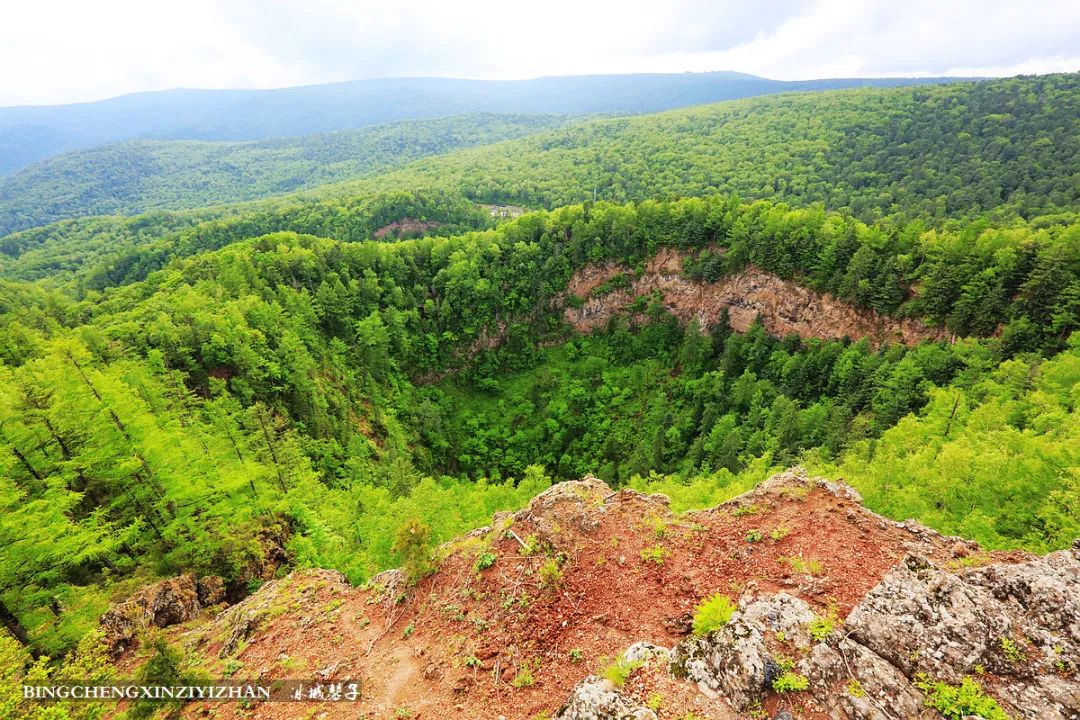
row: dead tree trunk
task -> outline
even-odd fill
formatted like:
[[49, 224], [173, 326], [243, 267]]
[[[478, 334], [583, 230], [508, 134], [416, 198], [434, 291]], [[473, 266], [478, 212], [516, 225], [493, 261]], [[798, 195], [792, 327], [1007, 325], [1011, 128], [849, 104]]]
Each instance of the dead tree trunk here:
[[16, 641], [25, 647], [30, 647], [30, 641], [28, 633], [26, 629], [21, 622], [0, 599], [0, 623]]

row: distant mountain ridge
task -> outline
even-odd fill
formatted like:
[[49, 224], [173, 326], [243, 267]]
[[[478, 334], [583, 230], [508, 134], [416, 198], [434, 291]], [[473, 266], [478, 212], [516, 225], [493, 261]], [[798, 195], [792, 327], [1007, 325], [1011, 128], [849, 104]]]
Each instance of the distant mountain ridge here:
[[90, 149], [73, 151], [45, 160], [0, 179], [0, 235], [64, 219], [91, 215], [132, 214], [161, 209], [177, 210], [252, 200], [386, 171], [415, 160], [460, 149], [494, 143], [565, 125], [572, 118], [558, 115], [508, 115], [487, 113], [402, 121], [357, 129], [257, 141], [129, 140]]
[[130, 139], [250, 140], [342, 130], [406, 119], [431, 118], [472, 112], [584, 114], [597, 113], [641, 113], [778, 92], [947, 82], [958, 78], [864, 78], [780, 81], [734, 72], [604, 75], [553, 77], [511, 81], [494, 81], [439, 78], [390, 78], [265, 90], [205, 90], [183, 89], [130, 94], [95, 102], [54, 106], [23, 106], [0, 108], [0, 176], [60, 153]]

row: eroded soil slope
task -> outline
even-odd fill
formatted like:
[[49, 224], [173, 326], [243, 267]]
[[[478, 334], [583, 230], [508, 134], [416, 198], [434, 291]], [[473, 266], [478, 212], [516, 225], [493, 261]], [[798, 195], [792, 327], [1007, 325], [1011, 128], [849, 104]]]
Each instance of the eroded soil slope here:
[[[803, 718], [934, 718], [916, 684], [920, 673], [955, 684], [976, 671], [981, 684], [1019, 717], [1067, 718], [1054, 708], [1080, 707], [1075, 658], [1080, 642], [1080, 558], [1071, 550], [1040, 559], [1020, 553], [983, 553], [975, 544], [941, 536], [913, 522], [896, 523], [864, 510], [853, 490], [791, 472], [780, 474], [750, 493], [714, 509], [675, 516], [664, 498], [626, 490], [614, 492], [596, 478], [556, 485], [516, 514], [497, 514], [491, 525], [443, 548], [438, 571], [411, 587], [397, 570], [382, 574], [365, 588], [352, 588], [338, 572], [298, 571], [211, 618], [213, 610], [168, 632], [204, 659], [211, 674], [265, 680], [308, 677], [364, 679], [365, 698], [360, 704], [263, 704], [247, 710], [220, 704], [190, 704], [188, 716], [279, 718], [480, 718], [589, 720], [607, 718], [769, 718], [786, 709]], [[695, 606], [717, 592], [739, 605], [726, 628], [702, 637], [690, 633]], [[808, 688], [779, 694], [773, 684], [785, 670], [807, 679]], [[603, 675], [624, 651], [629, 672], [621, 686]], [[1019, 656], [1005, 652], [1002, 637], [1015, 644]]]

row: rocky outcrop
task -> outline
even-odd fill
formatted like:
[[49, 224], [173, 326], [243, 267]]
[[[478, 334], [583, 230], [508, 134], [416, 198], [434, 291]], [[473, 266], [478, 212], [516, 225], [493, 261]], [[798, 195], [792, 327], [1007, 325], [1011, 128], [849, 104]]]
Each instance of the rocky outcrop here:
[[819, 705], [829, 712], [832, 717], [856, 720], [940, 720], [940, 714], [926, 707], [923, 695], [899, 669], [877, 654], [841, 635], [839, 640], [815, 645], [803, 667], [811, 683], [810, 689]]
[[212, 606], [224, 601], [226, 596], [226, 588], [224, 579], [219, 576], [213, 575], [198, 578], [196, 585], [197, 596], [201, 605], [204, 607]]
[[656, 720], [657, 716], [654, 711], [637, 704], [626, 696], [614, 689], [610, 682], [594, 676], [588, 676], [575, 687], [566, 703], [555, 716], [555, 720]]
[[[162, 628], [188, 621], [196, 617], [203, 605], [200, 601], [200, 587], [193, 575], [184, 575], [164, 580], [140, 589], [126, 601], [109, 609], [100, 619], [100, 625], [104, 635], [104, 640], [112, 656], [118, 656], [133, 645], [139, 632], [152, 627]], [[203, 591], [204, 598], [217, 597], [216, 592], [208, 583]]]
[[315, 569], [295, 572], [287, 577], [267, 583], [256, 593], [224, 611], [215, 621], [221, 643], [217, 655], [223, 658], [235, 654], [260, 627], [267, 618], [279, 613], [297, 596], [309, 595], [321, 587], [343, 592], [351, 588], [343, 573], [331, 570]]
[[840, 339], [846, 337], [857, 339], [865, 338], [876, 347], [887, 341], [913, 345], [923, 341], [947, 339], [947, 332], [913, 320], [894, 318], [851, 305], [825, 293], [820, 293], [752, 266], [715, 282], [693, 281], [682, 274], [683, 253], [664, 247], [648, 262], [640, 274], [608, 293], [597, 294], [598, 289], [621, 273], [631, 271], [611, 263], [586, 267], [576, 273], [568, 285], [568, 293], [583, 299], [582, 303], [564, 308], [564, 318], [579, 331], [588, 332], [605, 325], [612, 316], [623, 312], [636, 298], [659, 293], [667, 310], [684, 321], [697, 320], [702, 327], [713, 326], [726, 309], [732, 329], [743, 333], [759, 316], [767, 332], [777, 336], [795, 334], [805, 338]]
[[671, 662], [672, 674], [693, 681], [707, 695], [724, 698], [736, 709], [740, 711], [759, 704], [782, 672], [780, 664], [773, 658], [766, 641], [766, 633], [781, 633], [794, 639], [806, 636], [805, 626], [814, 619], [814, 614], [805, 601], [780, 593], [768, 598], [750, 602], [734, 614], [726, 626], [703, 637], [690, 639], [676, 646]]
[[846, 627], [850, 640], [883, 659], [909, 679], [921, 674], [950, 683], [959, 683], [964, 676], [988, 674], [995, 678], [995, 697], [1018, 717], [1063, 720], [1080, 716], [1080, 681], [1076, 676], [1076, 660], [1080, 655], [1080, 551], [1071, 549], [1026, 562], [952, 571], [939, 568], [919, 556], [910, 555], [874, 588], [848, 618]]
[[[496, 513], [490, 525], [440, 547], [438, 571], [411, 586], [399, 570], [378, 573], [363, 588], [352, 588], [339, 572], [305, 569], [266, 583], [250, 597], [175, 636], [220, 669], [242, 663], [246, 673], [270, 681], [290, 678], [300, 665], [320, 679], [364, 676], [368, 707], [379, 718], [401, 707], [414, 717], [588, 720], [653, 720], [657, 718], [807, 718], [839, 720], [942, 720], [927, 702], [961, 684], [984, 705], [984, 720], [1002, 717], [985, 709], [996, 702], [1012, 720], [1080, 720], [1080, 548], [1037, 557], [1021, 552], [989, 552], [911, 521], [897, 522], [863, 508], [857, 491], [794, 468], [715, 508], [677, 515], [662, 496], [611, 488], [595, 477], [554, 485], [517, 512]], [[144, 625], [171, 621], [219, 596], [217, 583], [180, 578], [172, 586], [148, 589], [134, 606]], [[697, 605], [719, 591], [736, 602], [728, 623], [705, 636], [691, 636]], [[326, 705], [326, 719], [357, 716], [348, 705]], [[276, 706], [258, 706], [251, 717], [279, 717]], [[547, 582], [541, 573], [557, 565], [556, 582]], [[962, 705], [969, 717], [978, 704]]]
[[560, 517], [565, 520], [567, 514], [572, 515], [578, 523], [586, 519], [591, 510], [602, 506], [604, 500], [613, 494], [611, 488], [601, 480], [590, 475], [578, 481], [569, 481], [556, 483], [533, 498], [527, 507], [515, 514], [515, 520], [526, 521], [541, 525]]
[[376, 239], [410, 237], [419, 236], [438, 228], [441, 223], [433, 221], [428, 221], [406, 217], [383, 226], [377, 229], [372, 233], [372, 237]]
[[[933, 719], [941, 716], [929, 707], [920, 683], [940, 682], [955, 686], [975, 676], [1011, 717], [1047, 720], [1074, 720], [1080, 716], [1080, 686], [1076, 663], [1080, 653], [1080, 548], [1018, 563], [999, 563], [977, 568], [945, 569], [918, 555], [909, 555], [854, 608], [844, 624], [825, 636], [812, 637], [807, 631], [817, 616], [805, 601], [780, 592], [763, 598], [744, 598], [728, 623], [717, 631], [682, 642], [672, 651], [670, 669], [673, 676], [694, 682], [705, 695], [722, 698], [739, 712], [762, 706], [786, 663], [809, 683], [807, 702], [832, 717], [859, 720]], [[799, 657], [787, 657], [777, 646], [778, 638]]]

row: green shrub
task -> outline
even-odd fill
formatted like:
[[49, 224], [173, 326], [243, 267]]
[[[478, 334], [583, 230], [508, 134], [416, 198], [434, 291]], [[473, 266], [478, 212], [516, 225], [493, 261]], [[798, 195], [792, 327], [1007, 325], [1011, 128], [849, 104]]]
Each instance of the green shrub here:
[[535, 684], [535, 679], [529, 664], [525, 664], [519, 669], [517, 673], [511, 681], [511, 685], [515, 688], [519, 689], [531, 686]]
[[986, 695], [981, 685], [970, 677], [965, 677], [959, 686], [931, 680], [926, 674], [920, 674], [916, 677], [915, 686], [925, 694], [924, 704], [938, 711], [948, 720], [961, 720], [967, 716], [976, 715], [987, 720], [1011, 720], [1001, 708], [993, 697]]
[[[180, 651], [173, 647], [162, 637], [154, 638], [152, 645], [154, 653], [150, 660], [136, 673], [136, 681], [141, 685], [179, 686], [198, 685], [206, 681], [205, 673], [195, 669]], [[137, 720], [143, 720], [156, 715], [165, 708], [163, 715], [170, 716], [177, 714], [184, 704], [182, 700], [173, 700], [165, 702], [145, 699], [140, 699], [133, 702], [128, 712], [128, 717]]]
[[554, 559], [549, 559], [541, 565], [538, 571], [542, 587], [551, 590], [557, 589], [561, 583], [563, 578], [563, 573], [558, 562]]
[[536, 554], [543, 549], [543, 545], [540, 539], [534, 534], [528, 536], [519, 547], [518, 551], [520, 555], [528, 557]]
[[805, 559], [801, 557], [793, 556], [779, 558], [780, 562], [786, 562], [794, 573], [807, 574], [813, 576], [819, 576], [823, 571], [823, 565], [818, 559]]
[[433, 567], [430, 544], [431, 531], [429, 526], [417, 518], [409, 518], [398, 529], [391, 549], [398, 557], [401, 563], [402, 569], [410, 583], [414, 583], [433, 571]]
[[494, 553], [488, 552], [484, 552], [477, 557], [473, 568], [478, 572], [485, 570], [491, 567], [495, 564], [497, 557]]
[[644, 664], [641, 660], [630, 661], [624, 655], [620, 655], [616, 660], [605, 668], [602, 675], [616, 687], [622, 687], [633, 672]]
[[999, 642], [1002, 651], [1010, 663], [1015, 664], [1025, 662], [1027, 658], [1026, 654], [1022, 650], [1015, 641], [1008, 637], [1001, 637]]
[[668, 550], [662, 546], [658, 545], [645, 548], [639, 553], [644, 562], [650, 562], [659, 565], [663, 565], [666, 559], [670, 554]]
[[826, 616], [816, 616], [807, 626], [808, 633], [813, 640], [817, 642], [822, 642], [833, 632], [835, 624], [834, 618], [831, 614]]
[[693, 620], [693, 633], [698, 636], [702, 636], [726, 626], [736, 609], [735, 603], [728, 597], [719, 593], [712, 595], [697, 606]]
[[792, 671], [788, 671], [784, 673], [773, 682], [772, 686], [775, 691], [782, 694], [790, 692], [803, 691], [807, 690], [809, 686], [808, 678]]

